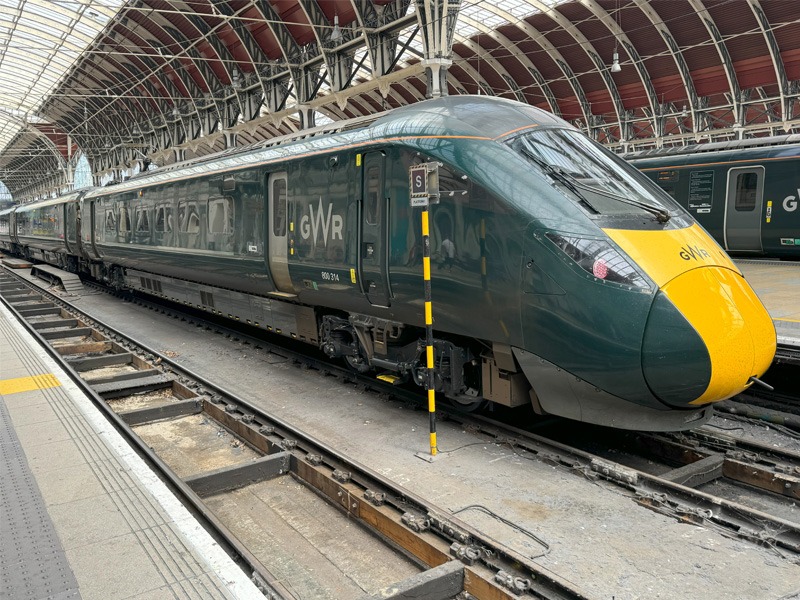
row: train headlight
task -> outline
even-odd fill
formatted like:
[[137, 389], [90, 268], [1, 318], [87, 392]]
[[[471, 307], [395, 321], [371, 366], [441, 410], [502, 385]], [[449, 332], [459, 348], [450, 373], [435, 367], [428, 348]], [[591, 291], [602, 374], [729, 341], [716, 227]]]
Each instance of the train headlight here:
[[597, 279], [637, 288], [650, 289], [650, 284], [629, 261], [605, 240], [580, 237], [549, 232], [544, 235], [579, 266], [585, 271]]

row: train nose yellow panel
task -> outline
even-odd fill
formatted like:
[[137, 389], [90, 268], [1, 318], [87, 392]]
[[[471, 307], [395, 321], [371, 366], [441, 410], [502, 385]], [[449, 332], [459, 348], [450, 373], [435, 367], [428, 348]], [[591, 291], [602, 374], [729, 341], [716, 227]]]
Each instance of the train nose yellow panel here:
[[776, 348], [776, 334], [771, 318], [758, 298], [744, 279], [737, 273], [726, 268], [715, 266], [710, 266], [690, 270], [671, 280], [661, 290], [695, 329], [705, 344], [711, 361], [711, 377], [707, 388], [701, 396], [689, 403], [693, 405], [701, 405], [730, 397], [742, 391], [749, 386], [748, 379], [752, 376], [760, 377], [771, 364]]

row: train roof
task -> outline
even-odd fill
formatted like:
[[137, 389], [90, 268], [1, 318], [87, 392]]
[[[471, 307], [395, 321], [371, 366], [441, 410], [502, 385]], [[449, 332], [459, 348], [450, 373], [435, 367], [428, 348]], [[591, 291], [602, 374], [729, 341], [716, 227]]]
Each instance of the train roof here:
[[18, 212], [24, 212], [53, 205], [61, 204], [77, 200], [81, 194], [82, 190], [80, 191], [73, 191], [58, 197], [17, 205], [14, 209]]
[[472, 137], [486, 139], [498, 139], [524, 129], [539, 127], [574, 128], [566, 122], [541, 109], [510, 100], [487, 96], [453, 96], [425, 101], [390, 111], [384, 114], [337, 122], [239, 148], [145, 172], [123, 182], [89, 191], [86, 197], [95, 197], [162, 183], [173, 179], [238, 169], [290, 158], [308, 153], [329, 151], [345, 145], [359, 145], [386, 138], [425, 136]]
[[763, 149], [769, 151], [777, 149], [784, 149], [788, 146], [800, 147], [800, 134], [789, 134], [791, 135], [776, 136], [709, 143], [700, 143], [683, 146], [675, 146], [651, 149], [620, 154], [623, 159], [631, 161], [635, 160], [700, 154], [716, 152]]

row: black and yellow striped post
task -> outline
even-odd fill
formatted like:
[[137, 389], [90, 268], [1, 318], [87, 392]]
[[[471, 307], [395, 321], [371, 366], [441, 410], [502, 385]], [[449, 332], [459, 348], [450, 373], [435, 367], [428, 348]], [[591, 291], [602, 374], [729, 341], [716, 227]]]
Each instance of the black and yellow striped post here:
[[430, 451], [432, 456], [437, 456], [436, 419], [435, 388], [435, 370], [432, 322], [431, 277], [430, 257], [429, 214], [427, 205], [423, 208], [422, 215], [423, 267], [426, 340], [426, 353], [427, 359], [426, 364], [427, 372], [426, 387], [427, 391], [430, 427]]
[[431, 258], [429, 215], [429, 203], [438, 201], [439, 196], [438, 173], [439, 163], [434, 162], [413, 166], [410, 170], [410, 191], [411, 207], [422, 207], [423, 276], [424, 282], [424, 310], [426, 333], [426, 387], [428, 398], [430, 429], [430, 455], [434, 457], [438, 454], [436, 427], [435, 379], [435, 368], [433, 334], [433, 325], [431, 291]]

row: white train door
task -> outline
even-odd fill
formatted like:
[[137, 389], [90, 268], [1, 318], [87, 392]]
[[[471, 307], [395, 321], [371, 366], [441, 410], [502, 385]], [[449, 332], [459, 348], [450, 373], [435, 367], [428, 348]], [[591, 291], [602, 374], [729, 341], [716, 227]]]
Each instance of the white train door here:
[[731, 251], [747, 251], [758, 252], [762, 251], [761, 231], [764, 179], [764, 167], [745, 167], [729, 169], [726, 194], [724, 229], [725, 249]]
[[290, 294], [294, 293], [288, 267], [288, 217], [287, 176], [286, 172], [270, 173], [267, 184], [268, 204], [268, 216], [267, 223], [269, 235], [268, 256], [268, 267], [274, 283], [279, 292]]

